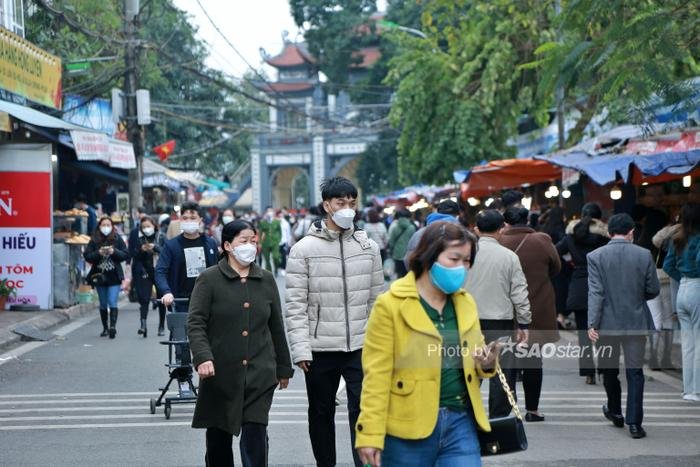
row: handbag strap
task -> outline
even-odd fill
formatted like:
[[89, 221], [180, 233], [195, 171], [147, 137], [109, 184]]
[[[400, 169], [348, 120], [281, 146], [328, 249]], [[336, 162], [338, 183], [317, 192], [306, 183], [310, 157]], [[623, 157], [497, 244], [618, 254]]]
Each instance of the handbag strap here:
[[522, 240], [518, 245], [514, 251], [514, 253], [516, 253], [517, 254], [520, 249], [526, 241], [528, 238], [530, 234], [529, 233], [525, 235]]
[[522, 421], [522, 416], [518, 406], [517, 405], [508, 383], [504, 374], [499, 366], [496, 371], [501, 384], [516, 417], [517, 418]]

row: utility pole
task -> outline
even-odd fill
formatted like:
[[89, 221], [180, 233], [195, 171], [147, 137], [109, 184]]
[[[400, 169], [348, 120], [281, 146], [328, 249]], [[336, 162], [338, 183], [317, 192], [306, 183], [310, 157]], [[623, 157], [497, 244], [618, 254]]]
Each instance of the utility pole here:
[[142, 205], [143, 158], [145, 151], [143, 128], [137, 121], [137, 109], [136, 92], [138, 85], [137, 67], [140, 44], [137, 36], [138, 28], [138, 22], [139, 0], [125, 0], [125, 34], [127, 42], [125, 53], [125, 61], [126, 69], [124, 77], [124, 96], [126, 103], [125, 121], [126, 120], [128, 140], [132, 143], [135, 157], [136, 168], [129, 170], [129, 201], [131, 213], [136, 208]]

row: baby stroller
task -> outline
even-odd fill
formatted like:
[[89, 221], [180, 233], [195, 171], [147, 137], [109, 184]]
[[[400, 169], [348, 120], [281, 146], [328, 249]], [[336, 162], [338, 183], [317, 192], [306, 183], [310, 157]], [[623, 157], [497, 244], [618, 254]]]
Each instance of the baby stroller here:
[[[164, 405], [165, 418], [170, 419], [172, 404], [183, 404], [196, 402], [197, 396], [197, 389], [194, 385], [192, 377], [193, 373], [189, 344], [186, 332], [186, 324], [188, 313], [170, 312], [166, 316], [166, 321], [170, 334], [169, 340], [160, 342], [160, 344], [168, 346], [168, 361], [165, 365], [169, 372], [169, 380], [165, 386], [158, 389], [162, 392], [157, 399], [150, 399], [150, 414], [155, 414], [157, 407]], [[177, 396], [166, 396], [173, 381], [177, 381], [178, 389]], [[176, 298], [174, 302], [183, 303], [190, 300], [186, 298]], [[161, 302], [158, 298], [155, 302]]]

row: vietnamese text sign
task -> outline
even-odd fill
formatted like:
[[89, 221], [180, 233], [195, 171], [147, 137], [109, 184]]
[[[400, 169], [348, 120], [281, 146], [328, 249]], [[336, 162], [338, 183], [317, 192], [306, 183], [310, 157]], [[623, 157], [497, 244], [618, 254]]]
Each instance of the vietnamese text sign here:
[[113, 139], [109, 141], [109, 150], [110, 156], [109, 165], [116, 168], [131, 169], [136, 168], [135, 156], [132, 143], [127, 142], [123, 142]]
[[57, 109], [61, 109], [61, 60], [6, 29], [0, 27], [0, 87], [14, 93], [25, 97], [40, 104]]
[[96, 160], [109, 163], [109, 144], [107, 136], [101, 133], [81, 131], [74, 130], [70, 132], [78, 160], [83, 161], [91, 161]]
[[36, 304], [46, 310], [50, 305], [52, 269], [51, 190], [50, 173], [44, 172], [1, 172], [0, 191], [0, 278], [6, 278], [17, 290], [17, 296], [8, 298], [8, 306], [13, 303], [27, 303]]
[[136, 167], [135, 157], [132, 144], [128, 142], [124, 142], [114, 139], [110, 139], [106, 134], [72, 130], [71, 135], [78, 160], [83, 161], [92, 161], [97, 160], [107, 163], [112, 167], [126, 169], [132, 169]]

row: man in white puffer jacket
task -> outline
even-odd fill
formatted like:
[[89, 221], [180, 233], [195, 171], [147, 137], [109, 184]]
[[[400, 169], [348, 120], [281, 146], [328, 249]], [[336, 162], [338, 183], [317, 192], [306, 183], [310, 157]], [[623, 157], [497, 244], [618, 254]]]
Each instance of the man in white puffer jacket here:
[[286, 327], [293, 360], [305, 373], [308, 401], [309, 434], [317, 466], [334, 466], [336, 462], [335, 441], [335, 397], [341, 377], [346, 381], [348, 407], [353, 457], [357, 466], [362, 466], [354, 449], [355, 426], [359, 413], [359, 402], [362, 385], [361, 353], [368, 317], [375, 300], [382, 291], [384, 284], [382, 264], [378, 245], [367, 237], [364, 231], [356, 229], [354, 222], [358, 193], [354, 185], [346, 178], [336, 177], [323, 182], [321, 189], [325, 218], [314, 222], [306, 235], [292, 247], [287, 264], [286, 289]]

